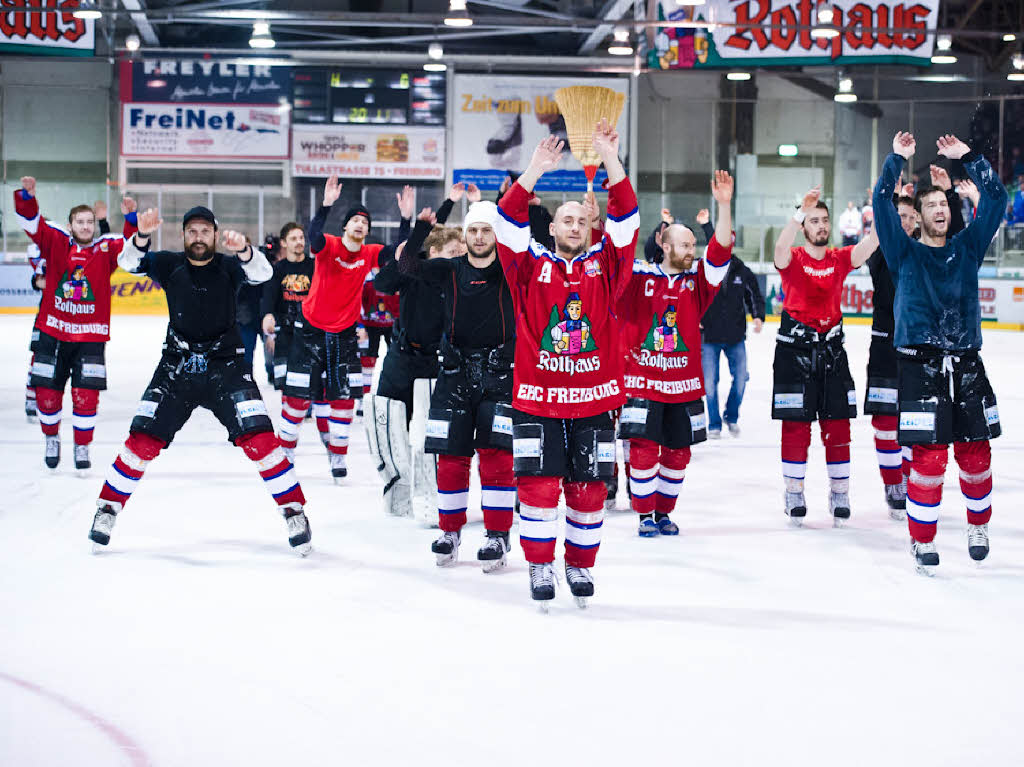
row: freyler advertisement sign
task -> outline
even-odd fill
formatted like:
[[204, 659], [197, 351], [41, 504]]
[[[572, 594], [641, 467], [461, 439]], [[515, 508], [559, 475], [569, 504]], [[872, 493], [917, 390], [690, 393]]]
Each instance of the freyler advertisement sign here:
[[215, 59], [149, 59], [133, 62], [124, 60], [120, 65], [121, 102], [236, 104], [280, 104], [291, 100], [291, 75], [290, 68]]
[[[74, 18], [73, 13], [79, 6], [78, 0], [1, 0], [0, 5], [0, 50], [25, 54], [92, 56], [95, 48], [95, 21]], [[39, 12], [50, 8], [53, 12]]]
[[[934, 38], [926, 32], [938, 24], [938, 0], [922, 0], [918, 2], [894, 2], [890, 0], [869, 0], [833, 6], [833, 23], [840, 33], [832, 38], [813, 38], [810, 28], [816, 21], [819, 0], [710, 0], [701, 6], [677, 6], [674, 0], [667, 0], [656, 6], [657, 19], [680, 22], [680, 27], [662, 27], [654, 30], [647, 60], [650, 69], [687, 69], [785, 65], [838, 65], [854, 63], [877, 63], [930, 64]], [[709, 23], [713, 28], [684, 26], [693, 21]]]

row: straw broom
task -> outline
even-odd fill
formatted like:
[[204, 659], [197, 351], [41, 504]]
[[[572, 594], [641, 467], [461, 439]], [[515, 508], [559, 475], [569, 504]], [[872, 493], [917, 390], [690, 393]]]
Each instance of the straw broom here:
[[595, 127], [602, 118], [606, 118], [611, 126], [617, 125], [624, 103], [625, 95], [605, 87], [593, 86], [571, 86], [558, 89], [554, 96], [565, 121], [570, 149], [573, 155], [582, 165], [588, 181], [588, 192], [592, 192], [594, 179], [601, 160], [593, 148], [593, 134]]

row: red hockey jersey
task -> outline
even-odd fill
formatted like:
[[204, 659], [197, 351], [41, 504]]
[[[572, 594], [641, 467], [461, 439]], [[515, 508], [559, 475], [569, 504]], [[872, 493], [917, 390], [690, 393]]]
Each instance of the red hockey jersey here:
[[845, 278], [852, 270], [852, 246], [837, 248], [828, 248], [823, 260], [816, 260], [802, 247], [791, 248], [792, 258], [790, 265], [785, 269], [779, 269], [784, 297], [783, 303], [785, 311], [796, 320], [820, 332], [826, 331], [839, 324], [842, 318], [841, 299]]
[[111, 290], [110, 275], [117, 269], [117, 258], [125, 243], [125, 239], [136, 232], [134, 224], [126, 221], [123, 235], [103, 235], [84, 246], [77, 243], [68, 231], [54, 225], [40, 215], [37, 199], [18, 189], [14, 194], [16, 215], [22, 227], [39, 248], [46, 265], [47, 279], [35, 325], [41, 331], [65, 342], [105, 342], [109, 340]]
[[385, 294], [377, 291], [374, 286], [374, 278], [379, 271], [378, 267], [370, 270], [364, 279], [362, 294], [362, 306], [361, 321], [364, 327], [381, 328], [390, 328], [399, 315], [400, 296], [396, 295]]
[[605, 233], [599, 243], [568, 262], [530, 238], [528, 218], [529, 194], [516, 182], [500, 201], [496, 230], [498, 253], [517, 313], [513, 406], [523, 412], [551, 418], [584, 418], [618, 408], [626, 401], [622, 381], [622, 359], [618, 320], [614, 312], [616, 301], [630, 281], [639, 221], [636, 195], [627, 178], [610, 188]]
[[378, 266], [378, 255], [384, 245], [363, 245], [358, 252], [349, 251], [339, 236], [325, 235], [327, 245], [319, 252], [315, 253], [315, 267], [311, 287], [302, 306], [303, 316], [315, 327], [328, 332], [338, 332], [354, 325], [359, 321], [362, 307], [362, 292], [366, 275]]
[[701, 353], [701, 318], [713, 301], [728, 270], [732, 247], [723, 248], [713, 236], [703, 257], [692, 272], [668, 275], [658, 266], [635, 260], [632, 278], [619, 303], [619, 315], [623, 322], [623, 338], [626, 346], [624, 385], [628, 396], [669, 403], [687, 402], [700, 399], [704, 393]]

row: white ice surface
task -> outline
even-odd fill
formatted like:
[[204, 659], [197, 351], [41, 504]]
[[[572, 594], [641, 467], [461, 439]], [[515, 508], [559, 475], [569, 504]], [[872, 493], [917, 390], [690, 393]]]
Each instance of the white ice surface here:
[[[1022, 765], [1024, 597], [1024, 405], [1020, 388], [1024, 334], [986, 331], [984, 358], [999, 400], [1005, 435], [994, 443], [992, 555], [980, 568], [966, 554], [964, 511], [951, 458], [937, 542], [943, 561], [934, 580], [914, 574], [904, 525], [887, 518], [868, 418], [857, 418], [853, 428], [852, 521], [846, 530], [830, 527], [822, 449], [815, 429], [808, 480], [809, 517], [806, 529], [790, 529], [782, 512], [777, 426], [768, 417], [774, 326], [748, 342], [751, 379], [741, 414], [742, 437], [697, 446], [675, 517], [683, 530], [678, 538], [639, 539], [633, 512], [609, 513], [596, 572], [596, 595], [587, 611], [579, 611], [563, 586], [549, 615], [540, 615], [529, 599], [525, 563], [516, 544], [508, 571], [485, 577], [473, 560], [482, 535], [479, 511], [470, 515], [459, 567], [438, 570], [428, 547], [435, 533], [383, 514], [360, 420], [353, 425], [348, 485], [334, 486], [312, 424], [304, 425], [296, 466], [307, 497], [316, 551], [305, 561], [289, 552], [283, 524], [248, 460], [228, 443], [214, 417], [201, 410], [149, 470], [119, 520], [108, 553], [92, 555], [86, 536], [104, 471], [127, 434], [128, 424], [159, 355], [163, 319], [115, 317], [107, 357], [111, 389], [102, 395], [90, 478], [76, 478], [71, 464], [70, 400], [65, 399], [64, 460], [56, 473], [44, 469], [40, 431], [21, 414], [30, 317], [0, 316], [2, 480], [5, 500], [0, 517], [0, 765], [453, 765], [912, 765]], [[862, 399], [868, 328], [849, 327], [847, 346]], [[278, 415], [279, 398], [264, 388], [271, 413]]]

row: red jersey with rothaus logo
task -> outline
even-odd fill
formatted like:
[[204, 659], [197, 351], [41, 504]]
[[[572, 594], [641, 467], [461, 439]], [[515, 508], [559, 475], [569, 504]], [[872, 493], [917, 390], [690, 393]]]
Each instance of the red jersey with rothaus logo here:
[[35, 327], [44, 333], [66, 342], [105, 342], [109, 340], [111, 290], [110, 275], [117, 269], [117, 258], [125, 243], [125, 237], [135, 233], [135, 226], [126, 220], [124, 235], [103, 235], [84, 246], [77, 243], [68, 231], [55, 226], [40, 215], [37, 199], [18, 189], [14, 194], [16, 214], [22, 227], [40, 249], [41, 257], [45, 260], [47, 278]]
[[400, 299], [398, 295], [391, 295], [378, 292], [374, 286], [374, 278], [379, 271], [377, 267], [366, 274], [362, 292], [362, 307], [361, 320], [364, 327], [383, 328], [390, 328], [399, 315], [399, 305]]
[[689, 402], [700, 399], [704, 393], [701, 353], [701, 319], [713, 301], [728, 270], [732, 247], [724, 248], [712, 237], [704, 258], [699, 261], [693, 271], [668, 275], [659, 266], [635, 260], [630, 286], [621, 298], [619, 315], [624, 321], [623, 336], [626, 347], [624, 385], [628, 396], [669, 403]]
[[845, 278], [853, 269], [851, 261], [853, 246], [838, 248], [828, 248], [822, 260], [813, 259], [802, 246], [791, 249], [792, 257], [790, 265], [785, 269], [779, 269], [784, 297], [783, 308], [794, 319], [820, 332], [829, 330], [842, 320], [841, 295]]
[[302, 307], [302, 313], [312, 326], [328, 332], [338, 332], [357, 323], [359, 319], [362, 305], [361, 296], [366, 275], [370, 270], [378, 267], [378, 255], [383, 246], [379, 244], [361, 246], [360, 250], [352, 252], [346, 248], [341, 236], [325, 235], [326, 244], [323, 250], [314, 253], [315, 266], [311, 287]]
[[619, 321], [614, 312], [615, 303], [630, 281], [639, 221], [636, 195], [627, 178], [610, 188], [605, 233], [599, 243], [568, 262], [530, 238], [528, 206], [530, 195], [516, 182], [500, 201], [496, 225], [497, 249], [517, 314], [513, 406], [523, 412], [551, 418], [584, 418], [618, 408], [626, 401], [622, 381], [622, 359]]

